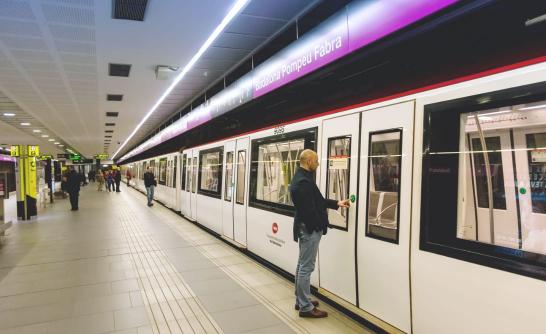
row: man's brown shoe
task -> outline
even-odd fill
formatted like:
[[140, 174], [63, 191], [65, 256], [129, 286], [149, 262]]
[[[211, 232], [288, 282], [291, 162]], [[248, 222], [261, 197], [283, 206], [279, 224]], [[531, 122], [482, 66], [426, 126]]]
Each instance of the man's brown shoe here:
[[306, 312], [299, 312], [299, 317], [306, 318], [324, 318], [328, 316], [328, 313], [319, 309], [315, 307], [315, 308], [310, 311]]
[[[319, 302], [317, 301], [312, 301], [312, 303], [314, 307], [318, 307], [319, 306]], [[297, 304], [295, 304], [295, 310], [298, 311], [300, 310], [300, 306]]]

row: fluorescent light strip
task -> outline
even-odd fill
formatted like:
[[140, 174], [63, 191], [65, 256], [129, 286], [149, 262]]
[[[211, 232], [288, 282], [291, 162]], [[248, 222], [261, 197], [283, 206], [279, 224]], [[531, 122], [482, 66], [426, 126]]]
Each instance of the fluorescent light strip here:
[[195, 64], [203, 54], [225, 28], [233, 19], [245, 6], [250, 0], [237, 0], [235, 4], [221, 22], [207, 39], [198, 51], [184, 68], [179, 75], [175, 78], [173, 82], [153, 106], [137, 126], [123, 143], [114, 154], [111, 159], [114, 159], [117, 155], [136, 133], [146, 121], [155, 111], [164, 100]]
[[542, 105], [540, 105], [528, 107], [520, 108], [517, 110], [530, 110], [537, 109], [546, 108], [546, 104]]

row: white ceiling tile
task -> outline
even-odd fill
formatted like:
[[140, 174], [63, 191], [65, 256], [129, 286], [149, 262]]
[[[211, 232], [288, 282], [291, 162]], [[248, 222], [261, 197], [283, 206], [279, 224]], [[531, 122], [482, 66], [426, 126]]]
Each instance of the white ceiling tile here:
[[1, 36], [0, 39], [4, 44], [10, 48], [16, 49], [39, 50], [48, 50], [48, 46], [43, 39], [35, 38], [20, 37], [8, 36]]
[[59, 52], [75, 53], [89, 55], [94, 55], [96, 51], [95, 43], [84, 43], [69, 41], [59, 40], [55, 40], [55, 44]]
[[53, 61], [53, 59], [50, 53], [45, 51], [41, 51], [21, 50], [10, 50], [11, 53], [15, 59], [19, 60], [40, 61]]
[[40, 28], [38, 24], [34, 22], [18, 21], [16, 20], [0, 19], [0, 34], [6, 34], [22, 36], [41, 37], [42, 33]]
[[46, 20], [50, 23], [62, 23], [67, 24], [82, 25], [93, 26], [95, 23], [94, 10], [92, 9], [73, 7], [49, 4], [42, 4], [42, 11]]
[[62, 39], [79, 41], [86, 42], [95, 42], [95, 30], [91, 28], [85, 27], [81, 27], [61, 25], [49, 25], [49, 29], [53, 38], [56, 39]]
[[20, 1], [12, 0], [0, 0], [0, 17], [12, 18], [23, 19], [35, 19], [35, 17], [31, 7], [29, 3]]

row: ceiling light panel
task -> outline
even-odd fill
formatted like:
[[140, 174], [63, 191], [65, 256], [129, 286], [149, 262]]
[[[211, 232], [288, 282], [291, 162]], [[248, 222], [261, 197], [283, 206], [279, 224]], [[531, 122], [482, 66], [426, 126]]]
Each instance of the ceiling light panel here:
[[119, 113], [117, 112], [106, 112], [106, 116], [109, 117], [118, 117]]

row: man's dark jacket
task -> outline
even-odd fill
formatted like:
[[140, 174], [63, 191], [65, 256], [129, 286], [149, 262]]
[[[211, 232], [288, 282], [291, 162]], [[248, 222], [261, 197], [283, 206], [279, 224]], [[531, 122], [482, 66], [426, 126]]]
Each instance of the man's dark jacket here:
[[327, 209], [338, 209], [337, 200], [325, 199], [322, 195], [316, 184], [312, 173], [300, 167], [296, 172], [292, 180], [290, 187], [290, 194], [295, 207], [295, 212], [293, 230], [294, 241], [298, 241], [300, 227], [303, 223], [307, 232], [310, 233], [314, 231], [323, 231], [323, 235], [327, 233], [327, 229], [329, 224], [328, 219]]
[[144, 173], [144, 181], [145, 187], [149, 187], [153, 185], [155, 186], [156, 184], [155, 178], [153, 173], [148, 171]]
[[67, 192], [72, 194], [73, 193], [79, 193], [80, 189], [81, 180], [80, 175], [75, 171], [73, 170], [68, 173], [67, 178], [67, 183], [66, 188], [67, 186]]
[[118, 170], [116, 170], [114, 175], [114, 179], [116, 182], [120, 182], [121, 180], [121, 172]]

